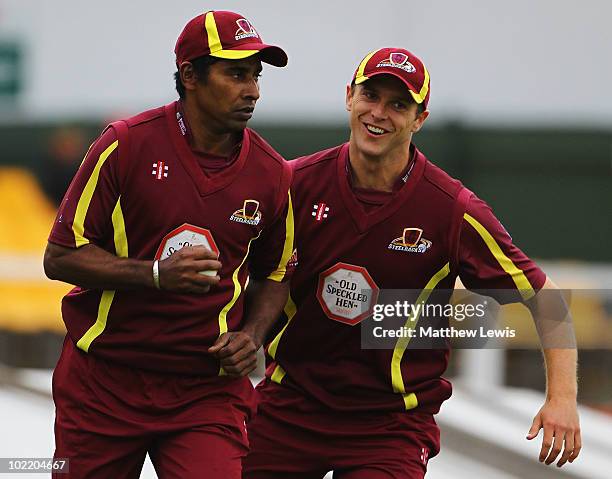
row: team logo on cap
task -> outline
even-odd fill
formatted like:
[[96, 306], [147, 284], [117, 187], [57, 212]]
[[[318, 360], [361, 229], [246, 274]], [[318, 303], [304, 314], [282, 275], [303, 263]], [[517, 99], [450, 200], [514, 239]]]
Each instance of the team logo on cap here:
[[416, 72], [416, 68], [412, 63], [408, 61], [408, 56], [401, 52], [392, 52], [387, 59], [384, 60], [377, 64], [377, 68], [390, 67], [399, 68], [409, 73], [413, 73]]
[[255, 38], [259, 38], [258, 34], [248, 20], [243, 18], [236, 20], [236, 23], [239, 27], [235, 34], [235, 40], [239, 40], [251, 37]]
[[258, 225], [261, 219], [262, 215], [261, 211], [259, 211], [259, 201], [251, 199], [246, 199], [243, 204], [243, 208], [237, 210], [230, 216], [230, 220], [235, 222], [247, 224], [252, 225]]
[[432, 246], [432, 241], [423, 238], [422, 236], [423, 230], [419, 228], [404, 228], [403, 234], [400, 238], [396, 238], [389, 244], [388, 249], [398, 251], [414, 253], [424, 253]]

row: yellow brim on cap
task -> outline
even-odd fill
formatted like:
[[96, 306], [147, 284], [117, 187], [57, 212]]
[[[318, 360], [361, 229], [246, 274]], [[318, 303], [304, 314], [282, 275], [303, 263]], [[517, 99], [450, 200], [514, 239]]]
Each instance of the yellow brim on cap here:
[[210, 53], [210, 56], [216, 57], [224, 59], [228, 59], [235, 60], [247, 58], [261, 52], [257, 50], [224, 50], [222, 49], [217, 51]]

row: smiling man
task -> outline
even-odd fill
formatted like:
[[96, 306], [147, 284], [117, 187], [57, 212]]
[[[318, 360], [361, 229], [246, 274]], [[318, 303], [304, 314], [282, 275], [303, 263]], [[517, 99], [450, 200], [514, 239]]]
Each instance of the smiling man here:
[[[384, 48], [368, 54], [359, 65], [345, 94], [351, 132], [349, 143], [292, 161], [294, 176], [291, 191], [294, 204], [296, 248], [290, 263], [296, 267], [285, 312], [286, 325], [267, 346], [269, 364], [265, 379], [257, 388], [259, 399], [258, 414], [248, 427], [251, 451], [244, 462], [244, 479], [319, 478], [332, 469], [336, 479], [413, 479], [425, 476], [428, 460], [439, 452], [439, 431], [433, 416], [451, 393], [451, 384], [442, 377], [448, 362], [448, 349], [408, 348], [408, 341], [398, 340], [392, 349], [362, 349], [360, 324], [372, 310], [380, 289], [413, 290], [425, 301], [434, 289], [439, 302], [448, 302], [458, 276], [469, 289], [488, 289], [501, 302], [524, 302], [539, 323], [547, 311], [562, 311], [557, 295], [543, 295], [541, 289], [555, 289], [544, 273], [516, 247], [488, 206], [465, 187], [426, 159], [412, 142], [412, 136], [421, 129], [429, 114], [427, 107], [430, 95], [429, 73], [419, 58], [402, 48]], [[548, 385], [546, 402], [533, 422], [528, 438], [532, 440], [543, 426], [545, 430], [540, 459], [550, 465], [562, 451], [558, 465], [575, 460], [580, 450], [580, 435], [576, 405], [576, 349], [545, 349]]]
[[[110, 125], [92, 145], [65, 196], [49, 238], [44, 264], [48, 277], [77, 285], [62, 301], [62, 314], [68, 332], [54, 376], [56, 457], [69, 459], [70, 478], [138, 478], [147, 452], [160, 477], [238, 479], [241, 475], [241, 458], [247, 451], [245, 423], [253, 412], [253, 387], [246, 376], [256, 365], [255, 353], [262, 341], [257, 332], [259, 318], [278, 315], [288, 292], [286, 266], [294, 246], [289, 193], [290, 166], [260, 137], [246, 126], [260, 97], [258, 82], [263, 62], [282, 67], [288, 63], [284, 50], [264, 43], [249, 21], [237, 13], [211, 10], [188, 21], [176, 44], [176, 85], [180, 100]], [[254, 295], [245, 318], [245, 289], [249, 275]]]

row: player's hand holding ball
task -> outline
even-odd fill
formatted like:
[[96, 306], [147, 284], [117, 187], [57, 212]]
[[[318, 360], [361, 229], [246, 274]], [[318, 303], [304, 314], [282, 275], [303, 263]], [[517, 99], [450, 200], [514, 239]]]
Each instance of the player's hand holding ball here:
[[222, 266], [216, 253], [203, 246], [187, 246], [177, 251], [167, 258], [159, 262], [159, 289], [180, 293], [197, 294], [207, 293], [211, 287], [217, 284], [221, 280], [217, 273]]

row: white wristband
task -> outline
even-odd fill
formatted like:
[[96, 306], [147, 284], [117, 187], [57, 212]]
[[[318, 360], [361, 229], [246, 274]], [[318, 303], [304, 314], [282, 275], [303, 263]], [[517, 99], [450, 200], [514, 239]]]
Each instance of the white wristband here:
[[160, 285], [159, 270], [159, 261], [155, 260], [153, 264], [152, 273], [153, 271], [153, 282], [155, 287], [159, 290], [161, 289]]

